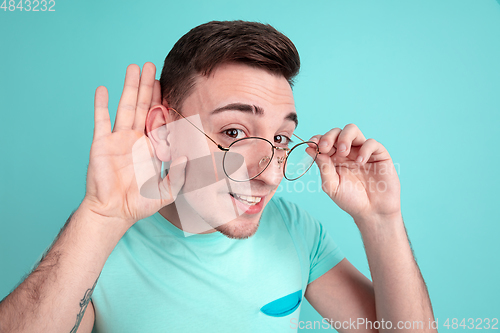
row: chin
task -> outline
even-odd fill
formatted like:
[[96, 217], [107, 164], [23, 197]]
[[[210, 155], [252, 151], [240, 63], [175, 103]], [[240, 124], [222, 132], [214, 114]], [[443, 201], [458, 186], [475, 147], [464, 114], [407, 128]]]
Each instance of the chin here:
[[258, 219], [253, 219], [249, 220], [240, 218], [216, 227], [214, 228], [220, 232], [227, 237], [233, 239], [245, 239], [250, 237], [254, 235], [258, 228], [260, 220], [260, 216]]

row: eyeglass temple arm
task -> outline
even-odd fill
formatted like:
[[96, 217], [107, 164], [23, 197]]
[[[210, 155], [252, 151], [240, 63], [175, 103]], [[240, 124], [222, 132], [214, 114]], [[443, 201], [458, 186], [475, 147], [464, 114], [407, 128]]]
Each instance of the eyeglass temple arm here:
[[[292, 135], [296, 137], [303, 142], [307, 142], [306, 141], [302, 139], [298, 136], [295, 134]], [[317, 148], [317, 153], [320, 154], [321, 154], [321, 151], [320, 153], [319, 148]], [[310, 142], [309, 140], [308, 142]]]
[[300, 137], [295, 134], [292, 135], [296, 137], [303, 142], [304, 142], [306, 141], [300, 138]]
[[192, 125], [199, 131], [203, 134], [211, 141], [221, 150], [224, 151], [229, 151], [229, 148], [225, 148], [215, 141], [200, 129], [188, 119], [185, 117], [183, 115], [173, 108], [168, 108], [168, 110], [172, 110], [175, 112], [187, 121]]

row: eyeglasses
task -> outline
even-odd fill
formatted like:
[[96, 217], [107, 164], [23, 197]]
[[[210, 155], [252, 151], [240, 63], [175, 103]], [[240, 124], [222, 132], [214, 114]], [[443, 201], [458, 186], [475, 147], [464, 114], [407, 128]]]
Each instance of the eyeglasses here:
[[306, 173], [313, 164], [318, 154], [320, 154], [318, 145], [312, 141], [305, 141], [293, 133], [293, 136], [302, 141], [291, 148], [276, 146], [265, 138], [257, 137], [247, 137], [235, 140], [227, 147], [223, 147], [176, 110], [172, 108], [167, 108], [173, 111], [186, 120], [218, 147], [224, 154], [222, 161], [224, 173], [230, 179], [236, 182], [244, 182], [255, 178], [262, 174], [271, 163], [276, 150], [278, 166], [279, 168], [283, 163], [283, 174], [286, 179], [290, 181], [296, 180]]

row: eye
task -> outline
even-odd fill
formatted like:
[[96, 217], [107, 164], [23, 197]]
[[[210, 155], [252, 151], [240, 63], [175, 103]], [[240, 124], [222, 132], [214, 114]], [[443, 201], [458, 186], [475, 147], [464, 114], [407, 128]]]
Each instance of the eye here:
[[288, 146], [292, 141], [289, 137], [282, 135], [276, 135], [275, 137], [274, 135], [274, 140], [277, 145], [284, 146], [288, 147]]
[[223, 133], [224, 134], [229, 137], [236, 140], [236, 139], [240, 139], [244, 137], [245, 134], [243, 130], [239, 129], [232, 128], [230, 129], [224, 130]]

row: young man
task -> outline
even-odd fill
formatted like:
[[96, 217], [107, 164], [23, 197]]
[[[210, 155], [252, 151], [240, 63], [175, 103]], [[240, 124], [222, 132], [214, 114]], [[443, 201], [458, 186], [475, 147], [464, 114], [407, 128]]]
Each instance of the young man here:
[[[224, 332], [288, 332], [297, 330], [301, 302], [304, 296], [338, 331], [432, 330], [428, 324], [433, 315], [426, 288], [410, 248], [400, 210], [399, 181], [388, 151], [377, 141], [365, 138], [358, 128], [351, 124], [311, 138], [310, 142], [289, 151], [297, 121], [291, 83], [299, 68], [299, 56], [291, 41], [272, 27], [256, 23], [236, 22], [211, 22], [193, 29], [179, 40], [166, 58], [160, 81], [155, 81], [155, 66], [150, 63], [145, 64], [141, 74], [138, 65], [129, 65], [114, 127], [112, 131], [107, 107], [108, 97], [105, 87], [97, 87], [95, 99], [95, 128], [88, 172], [86, 197], [69, 220], [53, 246], [31, 275], [0, 304], [0, 331], [11, 332], [177, 332], [211, 331]], [[337, 205], [352, 216], [362, 235], [373, 279], [373, 284], [350, 264], [317, 221], [294, 205], [272, 197], [284, 175], [293, 180], [305, 172], [314, 160], [321, 172], [323, 189]], [[149, 180], [142, 172], [148, 162], [157, 171]], [[162, 164], [169, 165], [168, 175], [162, 179], [159, 172]]]

